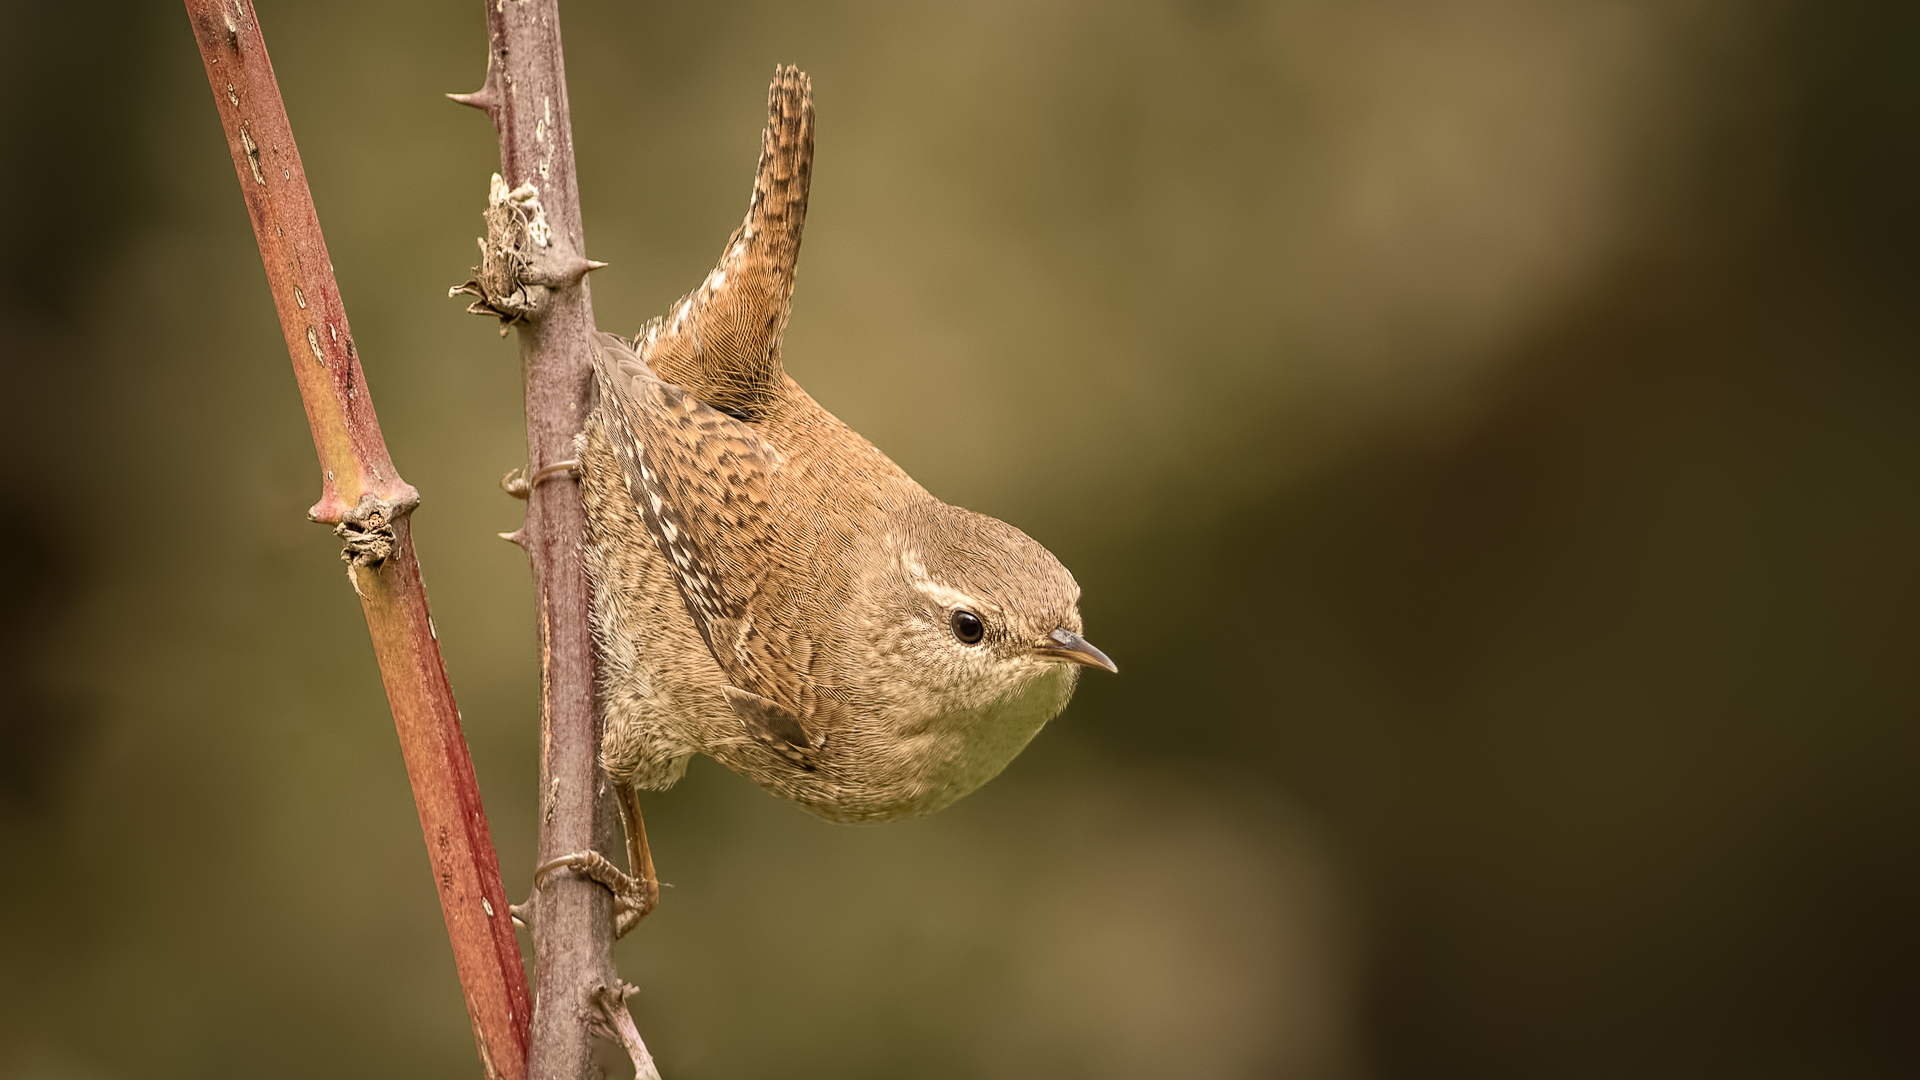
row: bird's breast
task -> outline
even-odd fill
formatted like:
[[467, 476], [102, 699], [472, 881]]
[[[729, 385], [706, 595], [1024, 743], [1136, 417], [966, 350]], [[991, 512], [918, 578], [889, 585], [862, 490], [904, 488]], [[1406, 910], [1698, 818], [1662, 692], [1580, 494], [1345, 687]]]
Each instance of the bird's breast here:
[[983, 707], [894, 716], [876, 724], [886, 741], [883, 767], [871, 769], [876, 803], [892, 807], [887, 816], [930, 813], [950, 804], [996, 777], [1067, 703], [1075, 684], [1075, 670], [1065, 665], [1049, 665], [1017, 688]]

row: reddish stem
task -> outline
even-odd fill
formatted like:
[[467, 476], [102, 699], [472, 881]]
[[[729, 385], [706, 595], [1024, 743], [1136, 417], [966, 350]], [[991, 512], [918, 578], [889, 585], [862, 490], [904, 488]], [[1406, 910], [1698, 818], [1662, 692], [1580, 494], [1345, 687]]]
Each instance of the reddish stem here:
[[532, 1005], [493, 845], [411, 543], [408, 513], [419, 500], [391, 463], [364, 380], [307, 182], [254, 11], [249, 0], [185, 0], [251, 219], [322, 467], [323, 495], [309, 513], [316, 522], [367, 524], [371, 512], [392, 531], [390, 548], [359, 564], [354, 576], [392, 710], [481, 1059], [488, 1077], [525, 1078]]

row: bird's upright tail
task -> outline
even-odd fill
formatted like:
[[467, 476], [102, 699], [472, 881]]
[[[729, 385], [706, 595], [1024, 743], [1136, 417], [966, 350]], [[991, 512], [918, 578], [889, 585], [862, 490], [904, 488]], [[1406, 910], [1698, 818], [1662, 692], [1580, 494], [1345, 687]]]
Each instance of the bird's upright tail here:
[[765, 419], [785, 398], [780, 342], [788, 316], [809, 193], [814, 126], [810, 79], [796, 67], [778, 67], [768, 95], [768, 116], [749, 210], [742, 225], [731, 236], [718, 264], [700, 287], [676, 303], [667, 316], [650, 322], [636, 338], [637, 351], [663, 380], [684, 387], [708, 405], [747, 420]]

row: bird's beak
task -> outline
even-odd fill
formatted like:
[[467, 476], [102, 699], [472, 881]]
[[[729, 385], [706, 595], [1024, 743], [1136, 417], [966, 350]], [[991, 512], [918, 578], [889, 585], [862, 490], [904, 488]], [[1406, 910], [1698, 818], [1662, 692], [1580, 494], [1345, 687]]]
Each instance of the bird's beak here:
[[1038, 654], [1049, 659], [1103, 669], [1114, 673], [1118, 671], [1117, 665], [1104, 653], [1077, 634], [1063, 629], [1055, 629], [1035, 648]]

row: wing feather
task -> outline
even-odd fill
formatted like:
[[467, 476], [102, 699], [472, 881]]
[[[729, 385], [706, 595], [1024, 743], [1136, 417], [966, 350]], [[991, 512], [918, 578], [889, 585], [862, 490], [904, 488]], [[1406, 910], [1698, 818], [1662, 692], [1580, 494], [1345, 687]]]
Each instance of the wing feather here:
[[605, 407], [614, 419], [612, 440], [629, 492], [674, 577], [688, 612], [730, 684], [791, 715], [792, 723], [756, 724], [755, 719], [776, 715], [763, 706], [747, 713], [728, 696], [750, 728], [791, 745], [796, 730], [805, 738], [802, 750], [818, 744], [817, 734], [808, 730], [819, 699], [811, 682], [789, 660], [812, 652], [795, 638], [780, 597], [791, 592], [797, 539], [781, 526], [773, 505], [773, 479], [781, 464], [778, 452], [749, 425], [702, 403], [684, 389], [659, 379], [622, 339], [605, 333], [597, 335], [594, 363]]

